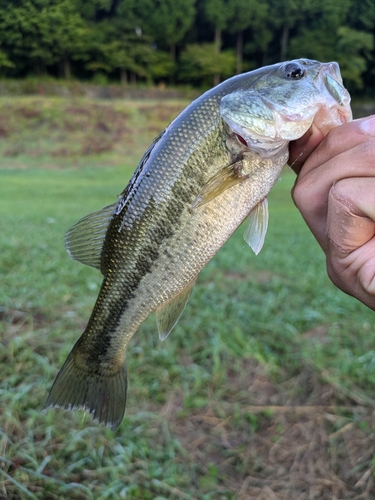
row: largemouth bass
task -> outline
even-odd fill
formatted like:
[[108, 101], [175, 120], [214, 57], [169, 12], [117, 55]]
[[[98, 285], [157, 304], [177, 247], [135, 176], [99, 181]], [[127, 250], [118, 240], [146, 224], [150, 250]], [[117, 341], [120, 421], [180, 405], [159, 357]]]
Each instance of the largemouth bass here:
[[55, 380], [46, 404], [67, 409], [83, 408], [101, 423], [117, 428], [124, 416], [127, 386], [125, 359], [127, 345], [139, 326], [151, 312], [156, 311], [157, 326], [161, 340], [166, 338], [182, 313], [199, 273], [241, 223], [249, 216], [250, 222], [244, 237], [257, 254], [261, 249], [267, 227], [268, 215], [266, 198], [288, 160], [288, 143], [304, 135], [313, 122], [326, 133], [333, 127], [351, 119], [350, 96], [343, 86], [338, 63], [321, 63], [311, 60], [302, 59], [273, 65], [233, 77], [207, 92], [188, 106], [155, 140], [146, 152], [132, 178], [117, 202], [80, 220], [66, 235], [66, 247], [71, 257], [100, 270], [104, 276], [100, 292], [85, 331], [75, 345]]

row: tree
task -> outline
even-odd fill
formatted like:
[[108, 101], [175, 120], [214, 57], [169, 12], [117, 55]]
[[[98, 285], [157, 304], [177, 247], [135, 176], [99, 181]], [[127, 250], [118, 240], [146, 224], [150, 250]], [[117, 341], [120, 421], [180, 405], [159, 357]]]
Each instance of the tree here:
[[260, 2], [257, 0], [231, 0], [230, 6], [231, 8], [230, 17], [228, 21], [228, 31], [237, 35], [236, 52], [236, 58], [237, 62], [236, 69], [237, 74], [241, 73], [243, 69], [244, 31], [250, 27], [253, 32], [264, 31], [267, 22], [268, 12], [268, 5], [264, 2]]
[[110, 17], [112, 11], [114, 6], [118, 2], [111, 0], [75, 0], [78, 9], [83, 19], [89, 22], [99, 22], [106, 18]]
[[286, 60], [291, 30], [303, 16], [305, 4], [304, 0], [269, 0], [270, 4], [270, 18], [273, 24], [276, 29], [281, 29], [280, 40], [277, 41], [279, 48], [279, 60], [282, 61]]
[[3, 2], [0, 20], [0, 43], [8, 57], [15, 65], [18, 69], [26, 66], [31, 62], [34, 66], [34, 71], [40, 74], [45, 58], [49, 63], [49, 53], [45, 53], [44, 49], [41, 42], [41, 32], [40, 28], [41, 20], [41, 7], [30, 0], [23, 0], [25, 1], [14, 3], [7, 3]]
[[32, 66], [34, 73], [41, 74], [45, 72], [47, 67], [62, 61], [65, 76], [70, 77], [69, 58], [77, 53], [78, 48], [84, 38], [85, 26], [77, 9], [75, 0], [20, 0], [16, 3], [9, 2], [2, 10], [2, 14], [0, 18], [0, 44], [4, 47], [6, 52], [17, 68]]
[[363, 31], [355, 30], [346, 26], [343, 26], [338, 29], [336, 46], [337, 52], [337, 60], [340, 65], [342, 75], [346, 82], [349, 82], [349, 86], [354, 89], [362, 89], [364, 85], [362, 75], [365, 71], [367, 66], [367, 62], [370, 58], [370, 54], [374, 47], [374, 37], [372, 33], [367, 33]]
[[180, 75], [181, 79], [187, 79], [210, 85], [211, 78], [214, 78], [214, 85], [216, 82], [216, 75], [220, 74], [226, 78], [233, 75], [235, 68], [235, 53], [231, 50], [223, 51], [217, 54], [215, 44], [193, 44], [187, 46], [181, 55], [181, 70]]
[[[222, 40], [222, 34], [223, 30], [227, 28], [230, 18], [231, 13], [230, 6], [230, 0], [205, 0], [204, 7], [205, 14], [207, 19], [209, 23], [213, 25], [215, 30], [214, 45], [214, 58], [218, 58], [221, 50]], [[220, 77], [221, 73], [217, 72], [214, 76], [214, 85], [220, 84]], [[217, 68], [222, 67], [218, 63]]]
[[374, 47], [373, 34], [351, 28], [346, 24], [350, 15], [352, 15], [351, 0], [343, 0], [339, 3], [334, 0], [315, 0], [315, 2], [309, 3], [304, 13], [306, 21], [291, 41], [288, 53], [289, 57], [298, 57], [302, 54], [307, 57], [324, 61], [337, 61], [340, 65], [342, 74], [351, 89], [358, 89], [363, 88], [362, 75], [371, 56], [371, 51]]
[[[347, 17], [347, 26], [355, 30], [367, 33], [373, 36], [375, 31], [375, 4], [374, 0], [362, 0], [359, 2], [353, 0]], [[365, 61], [365, 70], [363, 71], [361, 76], [364, 86], [374, 94], [375, 84], [375, 46], [371, 51], [367, 50], [360, 52]]]
[[120, 78], [123, 83], [140, 79], [149, 81], [183, 79], [185, 83], [206, 84], [219, 83], [220, 78], [234, 74], [235, 48], [237, 73], [249, 68], [291, 58], [308, 57], [325, 61], [338, 60], [347, 83], [353, 92], [363, 87], [372, 92], [375, 87], [375, 50], [374, 46], [375, 18], [375, 0], [129, 0], [0, 0], [0, 71], [3, 76], [25, 77], [29, 74], [57, 74], [68, 79], [73, 74], [81, 78], [101, 72], [106, 77]]
[[50, 54], [51, 61], [59, 63], [63, 76], [68, 80], [71, 76], [71, 59], [78, 59], [84, 55], [88, 49], [85, 39], [87, 40], [89, 28], [82, 18], [77, 8], [77, 2], [74, 0], [60, 0], [49, 5], [49, 8], [43, 9], [40, 15], [40, 26], [43, 43]]
[[169, 48], [172, 62], [176, 63], [176, 46], [182, 40], [186, 33], [191, 27], [195, 17], [196, 12], [195, 5], [195, 0], [153, 0], [150, 5], [150, 9], [147, 15], [142, 17], [145, 24], [145, 29], [153, 38], [159, 46], [167, 45]]
[[15, 66], [15, 64], [11, 61], [10, 61], [6, 53], [0, 50], [0, 75], [1, 73], [1, 69], [4, 68], [14, 68]]

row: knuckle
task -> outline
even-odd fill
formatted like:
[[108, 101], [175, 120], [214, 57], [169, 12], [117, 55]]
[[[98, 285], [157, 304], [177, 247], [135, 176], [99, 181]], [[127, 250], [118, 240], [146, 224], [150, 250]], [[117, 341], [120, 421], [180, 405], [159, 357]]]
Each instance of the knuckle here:
[[353, 183], [353, 179], [351, 178], [345, 178], [339, 180], [335, 182], [329, 193], [331, 197], [334, 189], [335, 195], [341, 198], [351, 197], [350, 196], [352, 189]]
[[334, 128], [329, 131], [324, 141], [324, 147], [325, 151], [343, 151], [343, 146], [347, 146], [362, 160], [370, 160], [374, 161], [375, 155], [375, 137], [369, 135], [362, 130], [358, 122], [352, 121]]
[[311, 211], [311, 208], [314, 204], [315, 197], [314, 192], [311, 188], [311, 184], [308, 177], [304, 177], [303, 179], [297, 181], [292, 190], [292, 198], [294, 203], [298, 209], [302, 212], [307, 208]]
[[350, 294], [350, 284], [352, 280], [351, 275], [351, 266], [350, 259], [338, 258], [333, 251], [331, 247], [327, 255], [326, 264], [327, 274], [329, 278], [334, 285], [345, 293]]
[[359, 159], [360, 159], [361, 163], [364, 163], [368, 165], [374, 165], [375, 163], [375, 138], [371, 137], [357, 145], [356, 150], [356, 154]]

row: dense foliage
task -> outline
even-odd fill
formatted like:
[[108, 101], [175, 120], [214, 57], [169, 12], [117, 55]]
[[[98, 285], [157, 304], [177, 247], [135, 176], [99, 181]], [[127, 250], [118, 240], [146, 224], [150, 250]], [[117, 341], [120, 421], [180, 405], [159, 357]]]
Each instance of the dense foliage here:
[[211, 85], [232, 74], [289, 58], [306, 57], [322, 60], [337, 60], [341, 65], [343, 75], [350, 90], [373, 92], [375, 85], [374, 52], [375, 0], [238, 0], [12, 0], [0, 0], [0, 74], [4, 77], [20, 78], [32, 75], [49, 75], [67, 78], [94, 79], [103, 82], [109, 81], [160, 83], [206, 84]]

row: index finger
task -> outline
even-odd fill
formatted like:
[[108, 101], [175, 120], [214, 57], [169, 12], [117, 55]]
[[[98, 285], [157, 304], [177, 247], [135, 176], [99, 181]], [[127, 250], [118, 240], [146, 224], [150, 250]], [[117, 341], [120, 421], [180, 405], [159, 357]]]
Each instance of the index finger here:
[[[298, 176], [292, 191], [292, 195], [294, 202], [299, 209], [307, 224], [322, 247], [327, 252], [328, 242], [326, 228], [328, 197], [331, 187], [336, 183], [345, 178], [375, 177], [375, 124], [374, 118], [366, 120], [360, 120], [339, 126], [331, 131], [308, 159]], [[372, 124], [374, 127], [374, 131], [370, 130]]]
[[[341, 178], [363, 176], [364, 174], [356, 175], [355, 170], [357, 167], [360, 171], [360, 163], [362, 155], [366, 156], [370, 153], [374, 159], [373, 152], [363, 143], [369, 143], [369, 139], [373, 140], [375, 135], [375, 115], [353, 121], [334, 128], [330, 131], [316, 150], [309, 158], [299, 177], [299, 182], [308, 175], [313, 174], [313, 171], [326, 164], [344, 153], [359, 147], [364, 144], [364, 148], [357, 157], [357, 161], [353, 162], [351, 167], [343, 162], [336, 178], [333, 180], [338, 180]], [[347, 172], [343, 171], [347, 168]]]

